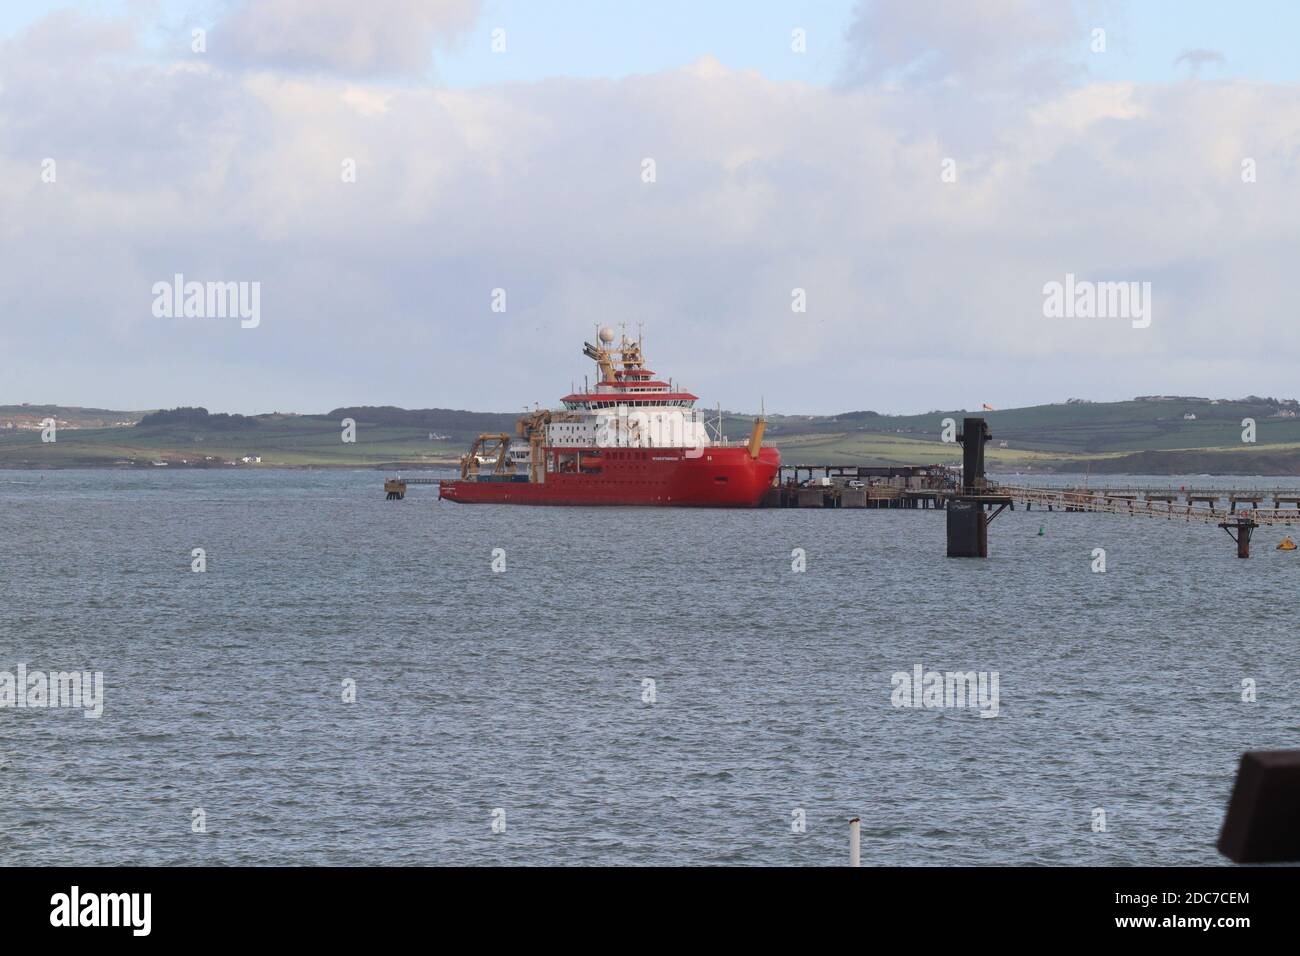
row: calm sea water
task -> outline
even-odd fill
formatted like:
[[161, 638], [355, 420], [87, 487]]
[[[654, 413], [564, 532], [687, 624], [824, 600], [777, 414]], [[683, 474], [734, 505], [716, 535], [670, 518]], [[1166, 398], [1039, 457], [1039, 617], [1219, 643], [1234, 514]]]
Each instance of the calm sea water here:
[[[103, 717], [66, 709], [0, 709], [0, 864], [844, 864], [849, 816], [861, 815], [864, 864], [1189, 864], [1221, 862], [1213, 847], [1241, 751], [1298, 746], [1300, 667], [1292, 599], [1300, 582], [1300, 554], [1274, 551], [1282, 529], [1260, 529], [1249, 562], [1215, 526], [1107, 515], [1006, 512], [992, 524], [989, 560], [946, 560], [942, 511], [555, 509], [439, 504], [434, 487], [412, 487], [405, 502], [385, 502], [378, 471], [0, 472], [0, 670], [99, 670], [105, 678]], [[999, 715], [892, 707], [891, 674], [924, 669], [999, 673]], [[1279, 480], [1174, 478], [1172, 484], [1273, 485]], [[191, 572], [192, 548], [206, 549], [207, 572]], [[1257, 681], [1258, 702], [1242, 702], [1242, 679]], [[1096, 547], [1107, 550], [1107, 573], [1091, 571]], [[805, 549], [807, 571], [792, 572], [792, 549]], [[1107, 832], [1093, 832], [1094, 809], [1105, 809]], [[504, 549], [505, 571], [491, 570], [496, 548]], [[207, 832], [191, 832], [201, 808]]]

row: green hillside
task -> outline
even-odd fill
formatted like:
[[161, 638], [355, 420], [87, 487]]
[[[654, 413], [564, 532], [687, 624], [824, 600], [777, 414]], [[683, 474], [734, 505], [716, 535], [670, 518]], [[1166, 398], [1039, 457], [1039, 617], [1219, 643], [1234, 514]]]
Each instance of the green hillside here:
[[771, 416], [773, 439], [783, 434], [880, 434], [939, 442], [943, 418], [961, 419], [967, 414], [984, 416], [997, 443], [1006, 440], [1011, 449], [1085, 455], [1172, 449], [1200, 449], [1241, 444], [1242, 419], [1253, 418], [1257, 424], [1257, 443], [1284, 444], [1300, 442], [1300, 417], [1276, 417], [1280, 410], [1297, 411], [1297, 405], [1283, 405], [1272, 400], [1212, 401], [1208, 399], [1146, 400], [1107, 403], [1064, 403], [994, 411], [938, 411], [913, 416], [882, 416], [869, 412], [856, 412], [822, 418]]

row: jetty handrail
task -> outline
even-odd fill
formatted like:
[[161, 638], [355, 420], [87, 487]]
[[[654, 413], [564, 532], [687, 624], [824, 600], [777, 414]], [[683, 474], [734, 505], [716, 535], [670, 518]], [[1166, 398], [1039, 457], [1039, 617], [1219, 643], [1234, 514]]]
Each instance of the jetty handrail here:
[[1093, 485], [1071, 486], [1067, 489], [1063, 485], [1062, 490], [1080, 491], [1085, 493], [1106, 495], [1129, 494], [1171, 496], [1184, 496], [1190, 494], [1203, 497], [1216, 496], [1221, 498], [1278, 497], [1294, 498], [1300, 495], [1300, 488], [1216, 488], [1145, 486], [1110, 484]]
[[1147, 500], [1098, 494], [1074, 489], [1055, 489], [1035, 488], [997, 483], [988, 490], [1007, 495], [1020, 502], [1047, 505], [1064, 509], [1156, 517], [1192, 519], [1215, 524], [1238, 517], [1242, 513], [1248, 514], [1257, 524], [1288, 525], [1300, 523], [1300, 508], [1281, 509], [1257, 508], [1232, 510], [1183, 504], [1170, 501]]

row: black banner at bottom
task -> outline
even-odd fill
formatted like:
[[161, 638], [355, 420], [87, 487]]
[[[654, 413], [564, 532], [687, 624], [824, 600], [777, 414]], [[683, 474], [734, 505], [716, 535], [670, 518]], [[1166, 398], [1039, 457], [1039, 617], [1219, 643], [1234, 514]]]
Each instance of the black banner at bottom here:
[[539, 942], [551, 936], [573, 938], [598, 931], [611, 943], [606, 927], [621, 924], [635, 937], [668, 920], [678, 927], [683, 919], [736, 940], [764, 936], [775, 926], [818, 935], [902, 930], [944, 943], [1042, 938], [1044, 932], [1071, 940], [1128, 937], [1146, 941], [1203, 939], [1216, 945], [1278, 935], [1295, 926], [1296, 872], [1288, 867], [1228, 868], [882, 868], [802, 870], [766, 869], [279, 869], [157, 868], [0, 870], [0, 915], [7, 943], [38, 936], [51, 942], [73, 934], [77, 945], [111, 940], [127, 944], [156, 941], [346, 943], [465, 931], [490, 934], [484, 941], [516, 937]]

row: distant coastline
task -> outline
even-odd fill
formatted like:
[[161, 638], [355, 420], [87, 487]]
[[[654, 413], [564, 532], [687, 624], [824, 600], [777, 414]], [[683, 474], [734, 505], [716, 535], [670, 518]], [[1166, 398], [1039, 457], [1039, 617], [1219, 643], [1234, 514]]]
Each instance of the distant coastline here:
[[[992, 471], [1115, 474], [1183, 474], [1300, 476], [1300, 402], [1256, 397], [1235, 400], [1149, 395], [1127, 402], [1097, 403], [1079, 400], [1017, 409], [933, 411], [915, 415], [885, 415], [866, 410], [825, 416], [768, 414], [767, 441], [780, 449], [786, 464], [924, 465], [957, 463], [957, 448], [943, 437], [966, 416], [981, 415], [994, 435], [986, 451]], [[28, 404], [0, 406], [0, 469], [283, 468], [369, 468], [392, 471], [454, 466], [479, 433], [515, 433], [516, 414], [445, 409], [404, 409], [391, 406], [340, 407], [323, 414], [226, 415], [195, 407], [156, 411], [125, 411]], [[747, 435], [754, 415], [723, 411], [721, 421], [724, 435]]]

